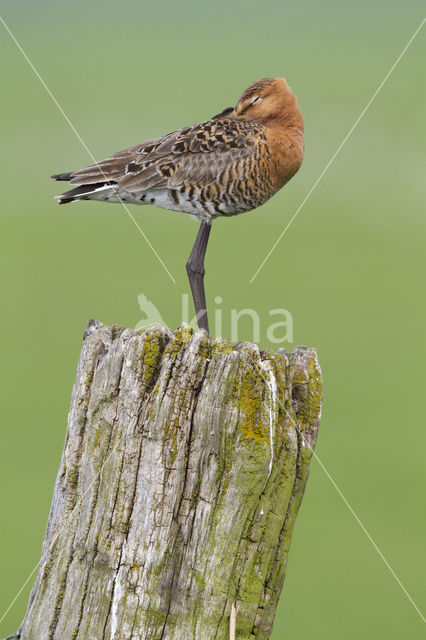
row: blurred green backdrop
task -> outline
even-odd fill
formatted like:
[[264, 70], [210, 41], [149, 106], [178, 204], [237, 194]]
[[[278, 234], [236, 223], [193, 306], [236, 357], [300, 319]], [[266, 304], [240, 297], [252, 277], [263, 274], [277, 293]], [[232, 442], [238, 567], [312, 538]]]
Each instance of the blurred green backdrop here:
[[[421, 31], [253, 284], [249, 280], [421, 21], [423, 2], [284, 2], [276, 0], [202, 3], [190, 2], [64, 2], [3, 0], [1, 14], [97, 159], [145, 139], [203, 119], [234, 103], [247, 84], [264, 76], [285, 75], [298, 97], [306, 122], [306, 158], [300, 173], [271, 201], [255, 212], [215, 223], [207, 256], [207, 291], [210, 308], [222, 296], [223, 335], [229, 334], [229, 309], [255, 308], [265, 323], [270, 309], [286, 307], [294, 317], [294, 343], [317, 347], [325, 381], [324, 407], [317, 454], [420, 608], [424, 607], [425, 513], [424, 507], [425, 271], [425, 86], [426, 28]], [[90, 164], [90, 158], [5, 30], [1, 26], [2, 99], [0, 103], [2, 188], [0, 258], [2, 278], [1, 351], [2, 426], [1, 437], [0, 618], [38, 560], [65, 431], [68, 407], [84, 328], [89, 317], [133, 327], [142, 318], [136, 295], [141, 292], [154, 302], [172, 328], [180, 322], [181, 293], [189, 292], [184, 265], [197, 229], [191, 218], [149, 207], [132, 207], [133, 214], [177, 281], [174, 285], [121, 206], [86, 202], [58, 209], [53, 197], [60, 186], [49, 179], [49, 174]], [[421, 619], [318, 464], [313, 460], [307, 491], [298, 519], [273, 639], [295, 636], [302, 639], [419, 638], [425, 632]], [[13, 633], [24, 616], [31, 580], [0, 626], [0, 637]], [[251, 339], [250, 323], [241, 322], [240, 339]], [[261, 347], [275, 349], [262, 332]]]

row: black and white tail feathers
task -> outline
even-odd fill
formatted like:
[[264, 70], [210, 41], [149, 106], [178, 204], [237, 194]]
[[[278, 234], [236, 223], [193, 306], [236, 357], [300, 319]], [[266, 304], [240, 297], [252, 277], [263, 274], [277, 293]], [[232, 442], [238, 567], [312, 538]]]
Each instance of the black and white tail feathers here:
[[[89, 199], [89, 196], [97, 192], [110, 188], [116, 184], [115, 182], [105, 182], [98, 182], [90, 184], [80, 185], [60, 195], [56, 196], [59, 204], [65, 204], [79, 200], [85, 200]], [[54, 179], [58, 181], [70, 181], [73, 176], [73, 172], [69, 173], [56, 174], [51, 176]]]

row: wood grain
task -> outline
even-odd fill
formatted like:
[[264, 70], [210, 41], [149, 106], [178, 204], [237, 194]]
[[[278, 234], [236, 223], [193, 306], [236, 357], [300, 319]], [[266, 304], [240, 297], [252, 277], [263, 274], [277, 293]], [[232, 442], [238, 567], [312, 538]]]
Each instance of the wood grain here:
[[247, 342], [234, 345], [222, 339], [212, 342], [203, 330], [195, 334], [186, 326], [179, 328], [173, 335], [157, 326], [144, 333], [91, 321], [86, 331], [73, 392], [65, 444], [57, 479], [39, 569], [19, 636], [23, 640], [192, 640], [224, 640], [230, 637], [230, 610], [236, 611], [235, 637], [239, 640], [269, 638], [284, 578], [293, 528], [308, 476], [309, 465], [319, 426], [322, 392], [321, 375], [315, 351], [301, 346], [290, 353], [280, 350], [274, 356]]

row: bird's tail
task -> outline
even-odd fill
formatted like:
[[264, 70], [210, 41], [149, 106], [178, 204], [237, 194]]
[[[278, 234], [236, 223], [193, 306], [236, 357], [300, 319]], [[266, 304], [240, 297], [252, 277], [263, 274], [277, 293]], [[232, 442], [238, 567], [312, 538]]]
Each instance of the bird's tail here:
[[[92, 199], [94, 195], [106, 190], [111, 190], [115, 183], [105, 181], [90, 184], [80, 185], [60, 195], [56, 196], [59, 204], [64, 204], [79, 200], [83, 200]], [[69, 181], [73, 178], [73, 173], [64, 173], [60, 174], [57, 174], [50, 176], [57, 181]]]

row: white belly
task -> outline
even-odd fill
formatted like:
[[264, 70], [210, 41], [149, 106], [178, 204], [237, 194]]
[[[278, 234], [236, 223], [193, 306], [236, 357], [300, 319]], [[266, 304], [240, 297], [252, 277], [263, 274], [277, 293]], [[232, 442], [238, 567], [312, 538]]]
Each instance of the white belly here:
[[179, 190], [163, 189], [157, 189], [149, 191], [137, 192], [131, 192], [121, 189], [117, 190], [112, 187], [105, 187], [94, 192], [88, 196], [91, 199], [105, 202], [122, 203], [120, 202], [142, 205], [150, 204], [163, 209], [187, 213], [199, 219], [211, 220], [213, 217], [235, 215], [249, 210], [257, 206], [244, 203], [232, 204], [223, 200], [222, 202], [205, 200], [201, 203], [197, 196], [190, 198], [186, 192], [181, 193]]

